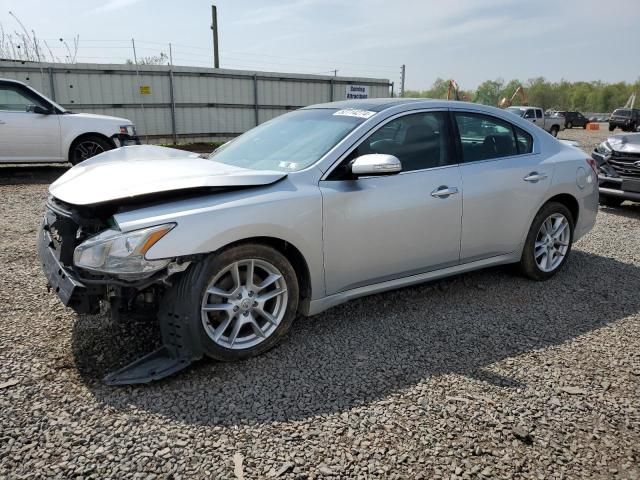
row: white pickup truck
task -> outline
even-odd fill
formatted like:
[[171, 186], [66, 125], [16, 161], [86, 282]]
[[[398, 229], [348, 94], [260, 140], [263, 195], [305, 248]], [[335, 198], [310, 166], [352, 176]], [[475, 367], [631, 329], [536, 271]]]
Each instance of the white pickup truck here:
[[61, 162], [69, 162], [75, 165], [99, 153], [122, 146], [139, 143], [133, 123], [128, 119], [92, 114], [70, 112], [24, 83], [14, 80], [0, 79], [0, 163]]
[[548, 132], [555, 137], [556, 137], [559, 132], [565, 129], [565, 118], [559, 115], [550, 115], [552, 116], [545, 115], [541, 108], [528, 106], [510, 106], [506, 110], [534, 123]]

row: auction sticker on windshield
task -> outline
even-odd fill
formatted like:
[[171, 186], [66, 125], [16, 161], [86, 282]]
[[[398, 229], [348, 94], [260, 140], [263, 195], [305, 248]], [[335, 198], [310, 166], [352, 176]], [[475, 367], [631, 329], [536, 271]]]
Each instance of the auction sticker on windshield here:
[[362, 118], [367, 119], [373, 116], [376, 112], [364, 110], [354, 109], [345, 109], [337, 111], [332, 115], [343, 116], [349, 116]]

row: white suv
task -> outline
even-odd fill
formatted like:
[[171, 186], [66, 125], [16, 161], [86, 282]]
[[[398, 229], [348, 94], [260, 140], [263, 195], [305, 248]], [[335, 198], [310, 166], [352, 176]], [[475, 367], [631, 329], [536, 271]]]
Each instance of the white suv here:
[[70, 162], [75, 165], [97, 154], [117, 147], [139, 143], [133, 123], [126, 119], [101, 115], [70, 112], [24, 83], [14, 80], [0, 79], [0, 163], [47, 162]]

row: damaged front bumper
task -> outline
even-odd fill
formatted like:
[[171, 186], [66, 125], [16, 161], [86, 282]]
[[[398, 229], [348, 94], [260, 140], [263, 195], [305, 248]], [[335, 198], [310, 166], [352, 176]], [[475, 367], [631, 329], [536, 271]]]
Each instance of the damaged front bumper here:
[[594, 151], [592, 155], [599, 167], [598, 179], [599, 183], [599, 192], [601, 196], [606, 196], [619, 198], [633, 201], [640, 202], [640, 156], [620, 156], [617, 154], [606, 157], [600, 153]]
[[140, 145], [141, 143], [139, 137], [136, 135], [123, 134], [122, 133], [116, 134], [111, 137], [112, 141], [117, 148], [125, 146], [136, 145]]
[[[48, 207], [37, 238], [38, 256], [49, 287], [59, 297], [63, 304], [80, 314], [94, 314], [100, 312], [102, 306], [114, 300], [121, 301], [124, 288], [140, 292], [159, 282], [171, 287], [167, 280], [171, 274], [184, 270], [189, 262], [170, 268], [160, 277], [146, 279], [145, 283], [127, 284], [116, 280], [84, 278], [76, 273], [72, 265], [72, 257], [78, 225], [66, 212], [57, 212]], [[169, 376], [187, 367], [195, 360], [202, 358], [203, 354], [197, 340], [197, 332], [190, 332], [190, 320], [173, 308], [169, 308], [174, 289], [168, 288], [159, 306], [158, 317], [163, 345], [157, 350], [106, 376], [103, 381], [109, 385], [122, 385], [146, 383]]]
[[64, 305], [81, 314], [92, 314], [100, 311], [100, 299], [106, 297], [106, 287], [99, 285], [87, 285], [80, 280], [74, 272], [63, 265], [64, 258], [67, 254], [63, 251], [60, 239], [61, 231], [70, 226], [64, 225], [64, 221], [51, 220], [51, 215], [46, 215], [38, 235], [38, 253], [43, 270], [48, 283], [48, 287], [56, 293]]
[[636, 202], [640, 202], [640, 179], [627, 179], [611, 177], [601, 174], [598, 176], [599, 182], [599, 191], [600, 195], [615, 197]]

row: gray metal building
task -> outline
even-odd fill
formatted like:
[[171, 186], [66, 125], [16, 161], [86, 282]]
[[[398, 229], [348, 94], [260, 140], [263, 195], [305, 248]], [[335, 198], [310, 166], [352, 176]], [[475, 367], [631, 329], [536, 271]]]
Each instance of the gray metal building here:
[[204, 141], [228, 139], [280, 114], [311, 104], [344, 99], [349, 91], [363, 92], [370, 98], [387, 97], [392, 94], [393, 84], [385, 79], [346, 77], [186, 67], [118, 65], [114, 64], [71, 64], [0, 61], [0, 77], [23, 81], [70, 110], [125, 117], [134, 121], [140, 134], [151, 142]]

